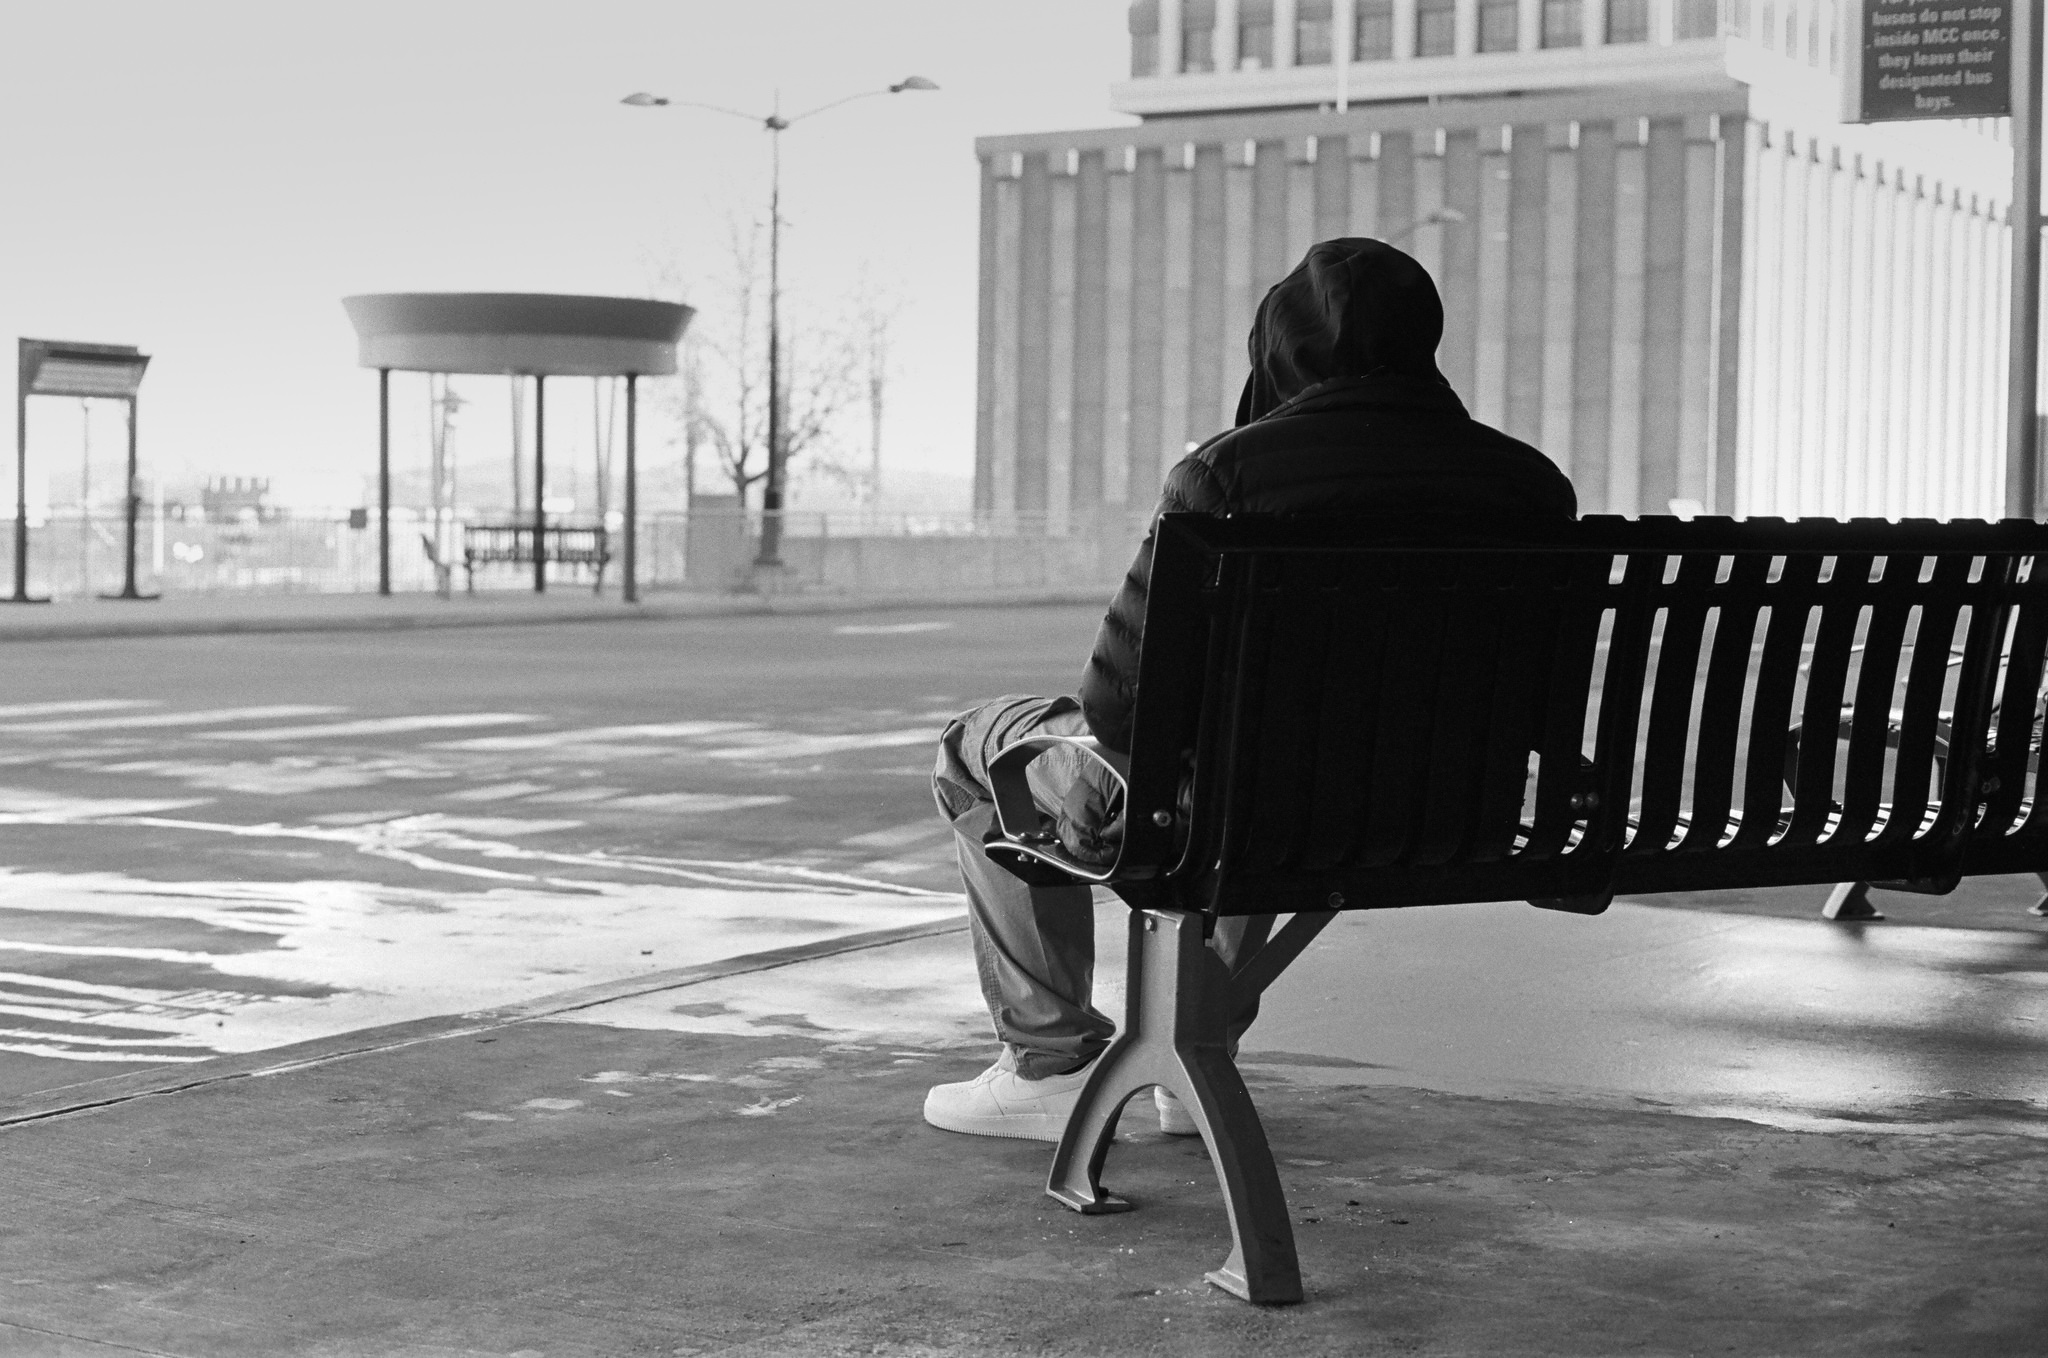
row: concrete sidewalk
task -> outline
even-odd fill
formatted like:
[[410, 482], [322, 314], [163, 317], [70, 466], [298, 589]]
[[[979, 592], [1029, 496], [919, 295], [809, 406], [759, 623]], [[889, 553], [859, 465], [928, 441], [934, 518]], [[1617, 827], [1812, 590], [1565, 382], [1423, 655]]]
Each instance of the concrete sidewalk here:
[[1080, 590], [936, 591], [914, 595], [844, 595], [796, 591], [761, 594], [738, 594], [650, 591], [636, 604], [623, 604], [615, 590], [601, 597], [569, 584], [543, 595], [503, 589], [443, 599], [433, 594], [342, 594], [174, 595], [148, 601], [77, 599], [0, 608], [0, 642], [147, 636], [501, 626], [781, 614], [805, 614], [1004, 605], [1091, 603], [1106, 601], [1110, 590]]
[[[1105, 1178], [1140, 1210], [1084, 1219], [1041, 1196], [1049, 1146], [945, 1135], [917, 1118], [925, 1087], [974, 1073], [989, 1056], [958, 923], [925, 925], [250, 1057], [49, 1091], [0, 1111], [8, 1209], [0, 1215], [0, 1352], [12, 1354], [595, 1354], [1887, 1353], [2040, 1354], [2048, 1325], [2048, 1101], [2039, 1097], [2040, 1043], [2040, 935], [2015, 929], [1841, 932], [1819, 925], [1617, 905], [1612, 921], [1487, 906], [1345, 918], [1275, 992], [1243, 1059], [1286, 1183], [1308, 1286], [1306, 1305], [1261, 1311], [1202, 1284], [1229, 1242], [1201, 1145], [1159, 1135], [1144, 1111], [1131, 1112]], [[1825, 1090], [1826, 1130], [1796, 1130], [1791, 1109], [1715, 1118], [1568, 1083], [1543, 1041], [1591, 1054], [1648, 1044], [1679, 1060], [1750, 1001], [1741, 988], [1798, 983], [1748, 970], [1797, 931], [1815, 957], [1889, 953], [1879, 971], [1823, 974], [1699, 1062], [1707, 1086], [1733, 1044], [1803, 1098], [1782, 1050], [1837, 1049], [1860, 1006], [1898, 1011], [1863, 1046], [1898, 1063], [1892, 1106], [1862, 1112]], [[1445, 1042], [1421, 1002], [1480, 930], [1495, 937], [1483, 1002]], [[1608, 1000], [1544, 972], [1575, 951], [1616, 993]], [[1637, 1007], [1670, 1002], [1669, 1031], [1608, 1032]], [[1460, 1052], [1465, 1041], [1519, 1055], [1518, 1085]], [[1896, 989], [1902, 967], [1933, 972], [1927, 1005]], [[1988, 1015], [2022, 1036], [1958, 1046]], [[1862, 978], [1890, 991], [1843, 998], [1838, 983]], [[1973, 1063], [1980, 1094], [1940, 1087]], [[1547, 1039], [1518, 1043], [1514, 1015]]]

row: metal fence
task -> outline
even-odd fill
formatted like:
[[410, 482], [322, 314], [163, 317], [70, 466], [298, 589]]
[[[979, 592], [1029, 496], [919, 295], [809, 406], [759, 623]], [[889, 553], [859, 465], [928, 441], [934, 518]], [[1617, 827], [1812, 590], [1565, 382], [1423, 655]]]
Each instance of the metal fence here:
[[[772, 590], [881, 595], [1111, 588], [1120, 578], [1145, 527], [1143, 518], [1108, 520], [1049, 535], [1043, 515], [987, 517], [794, 512], [781, 515], [780, 567], [768, 572], [756, 568], [763, 518], [759, 510], [718, 509], [644, 515], [640, 521], [638, 575], [642, 588], [727, 592]], [[372, 592], [377, 588], [378, 558], [375, 526], [353, 527], [345, 514], [240, 522], [142, 521], [138, 535], [138, 577], [144, 591], [183, 594]], [[29, 528], [29, 588], [34, 594], [76, 599], [121, 588], [125, 528], [117, 514], [47, 519]], [[391, 528], [392, 587], [399, 592], [432, 592], [440, 585], [429, 548], [434, 526], [420, 515], [394, 512]], [[500, 563], [477, 568], [476, 590], [531, 590], [531, 567]], [[564, 588], [590, 588], [597, 580], [589, 567], [551, 565], [550, 581]], [[0, 571], [12, 571], [14, 526], [0, 522]], [[615, 557], [603, 577], [606, 590], [618, 588], [620, 563]], [[456, 590], [468, 584], [458, 559], [450, 581]], [[610, 537], [616, 554], [623, 535]]]

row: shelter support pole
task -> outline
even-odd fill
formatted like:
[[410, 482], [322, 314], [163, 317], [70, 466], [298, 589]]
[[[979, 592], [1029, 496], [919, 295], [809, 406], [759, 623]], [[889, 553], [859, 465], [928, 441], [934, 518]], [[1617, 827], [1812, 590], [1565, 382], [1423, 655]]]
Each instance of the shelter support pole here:
[[392, 593], [390, 549], [390, 511], [391, 505], [389, 368], [379, 368], [379, 462], [378, 561], [379, 595], [388, 596]]
[[128, 433], [124, 506], [125, 528], [125, 560], [123, 586], [119, 594], [105, 597], [123, 599], [153, 599], [160, 596], [141, 594], [138, 587], [138, 525], [141, 502], [138, 447], [139, 398], [132, 395], [127, 398], [128, 414]]
[[545, 436], [544, 374], [535, 374], [534, 434], [534, 541], [533, 556], [535, 593], [545, 593], [546, 584]]
[[19, 603], [43, 602], [30, 597], [27, 592], [28, 554], [28, 523], [26, 485], [27, 372], [24, 366], [18, 386], [17, 411], [17, 489], [13, 547], [14, 565], [14, 589], [7, 601]]
[[628, 603], [638, 602], [637, 572], [637, 374], [628, 373], [626, 377], [626, 425], [624, 491], [623, 600]]
[[2011, 7], [2013, 43], [2011, 139], [2014, 159], [2011, 219], [2011, 311], [2010, 315], [2005, 513], [2011, 518], [2036, 519], [2040, 508], [2040, 449], [2039, 404], [2042, 160], [2040, 147], [2043, 73], [2042, 16], [2038, 4], [2021, 3]]

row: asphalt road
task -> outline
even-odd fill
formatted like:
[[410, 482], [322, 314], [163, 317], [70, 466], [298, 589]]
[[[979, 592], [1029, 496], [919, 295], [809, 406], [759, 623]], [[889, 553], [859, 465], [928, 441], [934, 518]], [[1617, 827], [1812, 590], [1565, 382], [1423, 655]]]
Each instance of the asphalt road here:
[[27, 1089], [492, 1003], [857, 930], [958, 914], [950, 837], [934, 814], [927, 782], [934, 738], [951, 712], [997, 692], [1070, 690], [1101, 612], [1069, 606], [440, 631], [118, 639], [10, 645], [0, 658], [0, 1092]]
[[[384, 632], [109, 639], [0, 646], [0, 1095], [58, 1088], [96, 1077], [502, 1004], [860, 931], [957, 919], [962, 910], [949, 835], [930, 805], [931, 744], [949, 714], [998, 693], [1071, 691], [1100, 609], [1075, 605]], [[1839, 993], [1932, 1013], [1949, 975], [1954, 946], [2020, 949], [2037, 972], [2041, 922], [2025, 913], [2039, 888], [2025, 877], [1972, 882], [1949, 898], [1882, 896], [1903, 961], [1815, 920], [1825, 888], [1665, 897], [1648, 904], [1800, 921], [1794, 932], [1754, 931], [1753, 948], [1702, 961], [1693, 937], [1738, 938], [1708, 920], [1554, 940], [1555, 918], [1428, 912], [1370, 928], [1414, 932], [1390, 986], [1439, 953], [1461, 961], [1427, 987], [1444, 1008], [1422, 1031], [1439, 1048], [1495, 998], [1536, 977], [1575, 1013], [1615, 991], [1617, 972], [1587, 948], [1623, 948], [1641, 985], [1669, 990], [1638, 954], [1669, 955], [1672, 976], [1777, 976], [1787, 956]], [[1333, 935], [1317, 952], [1331, 993], [1352, 993], [1381, 946], [1346, 950]], [[970, 975], [954, 961], [915, 983], [966, 988], [945, 1002], [976, 1027]], [[2010, 932], [1986, 943], [1909, 937], [1913, 925]], [[1482, 1089], [1504, 1077], [1476, 1057], [1446, 1074]], [[1306, 989], [1296, 1046], [1330, 1024]], [[1735, 1007], [1749, 1013], [1803, 987], [1774, 981]], [[1115, 1013], [1114, 928], [1109, 929], [1100, 999]], [[1633, 1031], [1669, 1006], [1649, 994], [1625, 1021]], [[755, 1021], [800, 1032], [813, 1018], [760, 1013]], [[1564, 1071], [1586, 1046], [1570, 1033], [1551, 1064]], [[1538, 945], [1561, 950], [1533, 972], [1524, 963]], [[634, 1022], [695, 1021], [683, 1009]], [[1279, 1003], [1265, 1029], [1287, 1030]], [[1498, 1045], [1475, 1031], [1472, 1053]]]

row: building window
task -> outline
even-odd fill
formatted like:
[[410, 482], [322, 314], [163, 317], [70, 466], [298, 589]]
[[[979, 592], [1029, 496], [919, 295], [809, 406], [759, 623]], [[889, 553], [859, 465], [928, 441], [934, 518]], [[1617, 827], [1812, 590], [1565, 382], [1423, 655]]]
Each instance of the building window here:
[[1582, 0], [1544, 0], [1542, 11], [1542, 46], [1546, 48], [1565, 48], [1582, 46], [1584, 39], [1583, 22], [1584, 8]]
[[[1716, 37], [1719, 27], [1719, 0], [1677, 0], [1674, 21], [1674, 36], [1678, 40]], [[1746, 8], [1746, 4], [1737, 5], [1737, 9]]]
[[1295, 28], [1295, 63], [1302, 66], [1326, 65], [1332, 62], [1332, 0], [1298, 0]]
[[1393, 55], [1393, 25], [1392, 0], [1356, 0], [1353, 60], [1361, 62], [1390, 60]]
[[1159, 0], [1134, 0], [1128, 11], [1128, 26], [1131, 39], [1131, 77], [1136, 78], [1154, 77], [1159, 73]]
[[1421, 57], [1448, 56], [1456, 53], [1456, 0], [1417, 0], [1416, 27], [1416, 56]]
[[1182, 11], [1180, 70], [1184, 73], [1206, 73], [1214, 70], [1214, 33], [1216, 18], [1214, 0], [1185, 0]]
[[1776, 50], [1776, 21], [1773, 0], [1763, 0], [1759, 10], [1759, 33], [1762, 46], [1767, 50]]
[[1648, 0], [1607, 0], [1607, 42], [1611, 44], [1646, 43], [1650, 38], [1650, 17]]
[[1241, 0], [1237, 18], [1238, 70], [1269, 70], [1273, 64], [1274, 29], [1272, 0]]
[[1478, 50], [1482, 52], [1500, 52], [1517, 50], [1519, 0], [1481, 0], [1478, 12]]

